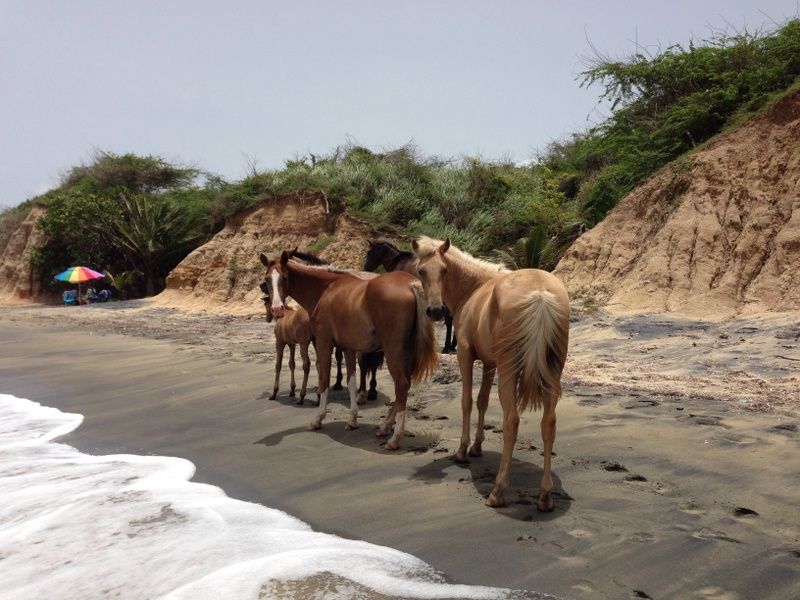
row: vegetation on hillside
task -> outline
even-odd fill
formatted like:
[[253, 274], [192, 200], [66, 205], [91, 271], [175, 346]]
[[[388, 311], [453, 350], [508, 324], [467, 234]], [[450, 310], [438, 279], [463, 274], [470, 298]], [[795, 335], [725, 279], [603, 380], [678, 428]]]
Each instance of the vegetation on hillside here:
[[765, 105], [770, 98], [790, 87], [800, 74], [800, 20], [795, 19], [773, 32], [765, 34], [737, 33], [733, 35], [721, 34], [700, 43], [690, 43], [688, 47], [674, 45], [654, 56], [638, 53], [620, 61], [596, 56], [590, 68], [583, 73], [582, 85], [600, 84], [605, 88], [601, 97], [611, 101], [613, 113], [604, 123], [567, 141], [552, 144], [544, 163], [569, 183], [570, 195], [579, 201], [582, 214], [592, 226], [640, 181], [668, 162], [705, 141], [731, 123], [737, 123]]
[[[535, 161], [525, 166], [468, 157], [456, 161], [422, 156], [412, 145], [380, 152], [353, 145], [338, 148], [329, 154], [288, 160], [283, 168], [254, 173], [232, 184], [196, 170], [171, 165], [159, 158], [102, 153], [90, 164], [71, 169], [59, 187], [36, 199], [49, 207], [41, 225], [49, 240], [34, 256], [45, 280], [69, 265], [82, 264], [110, 271], [135, 294], [158, 292], [167, 273], [183, 256], [218, 230], [229, 216], [260, 201], [288, 192], [325, 194], [333, 211], [349, 209], [379, 226], [399, 226], [409, 233], [448, 237], [467, 251], [504, 260], [510, 265], [552, 268], [569, 243], [587, 226], [595, 225], [629, 190], [660, 167], [761, 108], [772, 97], [789, 87], [800, 74], [800, 21], [794, 19], [772, 33], [719, 35], [701, 43], [670, 47], [654, 56], [638, 53], [619, 61], [597, 56], [582, 76], [582, 85], [601, 85], [601, 98], [612, 101], [612, 113], [602, 124], [552, 145]], [[27, 212], [30, 203], [0, 213], [0, 251], [8, 234]]]

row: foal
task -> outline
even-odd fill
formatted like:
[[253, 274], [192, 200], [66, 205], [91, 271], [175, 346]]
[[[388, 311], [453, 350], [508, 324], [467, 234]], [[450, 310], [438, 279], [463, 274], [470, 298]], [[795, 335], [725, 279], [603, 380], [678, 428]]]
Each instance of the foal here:
[[[274, 329], [276, 344], [276, 368], [273, 392], [268, 400], [275, 400], [279, 389], [280, 375], [285, 346], [289, 346], [289, 366], [291, 377], [290, 397], [295, 397], [295, 347], [299, 344], [302, 361], [303, 375], [303, 382], [297, 404], [302, 404], [306, 395], [307, 384], [310, 370], [310, 361], [308, 348], [312, 341], [311, 327], [308, 313], [302, 308], [296, 309], [287, 306], [282, 317], [276, 321]], [[273, 322], [269, 286], [265, 280], [259, 285], [264, 295], [262, 299], [265, 305], [267, 322]]]
[[494, 488], [484, 501], [487, 506], [497, 507], [505, 504], [503, 493], [509, 483], [509, 471], [519, 423], [519, 411], [531, 407], [535, 409], [543, 408], [541, 427], [544, 449], [544, 462], [537, 508], [545, 513], [553, 510], [551, 458], [556, 429], [555, 409], [562, 392], [560, 378], [567, 354], [570, 306], [566, 290], [561, 282], [550, 273], [532, 268], [511, 272], [499, 265], [477, 259], [451, 246], [449, 239], [443, 242], [423, 237], [414, 241], [413, 246], [419, 260], [418, 272], [424, 286], [428, 305], [427, 314], [435, 320], [442, 319], [444, 302], [453, 312], [459, 343], [457, 355], [463, 382], [462, 397], [462, 437], [456, 460], [466, 461], [472, 403], [472, 364], [477, 359], [483, 362], [483, 379], [478, 398], [478, 422], [474, 444], [469, 450], [469, 456], [481, 456], [483, 438], [483, 422], [495, 370], [499, 376], [499, 397], [503, 412], [503, 452]]

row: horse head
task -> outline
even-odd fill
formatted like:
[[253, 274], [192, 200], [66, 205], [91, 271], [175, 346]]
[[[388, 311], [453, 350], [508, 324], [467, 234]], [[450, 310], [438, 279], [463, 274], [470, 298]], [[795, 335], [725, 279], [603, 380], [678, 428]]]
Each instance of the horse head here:
[[268, 290], [267, 295], [271, 300], [270, 309], [272, 316], [276, 318], [282, 317], [285, 309], [285, 300], [288, 293], [288, 276], [289, 274], [287, 265], [295, 250], [284, 250], [278, 259], [272, 259], [261, 252], [260, 259], [262, 263], [267, 269], [264, 281], [262, 285], [266, 284]]
[[428, 305], [426, 309], [426, 316], [435, 321], [439, 321], [445, 316], [446, 310], [442, 297], [442, 281], [447, 272], [447, 265], [444, 256], [450, 246], [449, 237], [444, 243], [435, 245], [421, 244], [416, 239], [412, 243], [412, 247], [419, 260], [417, 272], [422, 283]]
[[369, 241], [369, 249], [367, 253], [364, 265], [362, 270], [365, 271], [374, 272], [377, 268], [383, 264], [384, 258], [386, 255], [386, 246], [385, 242], [379, 241]]
[[273, 317], [271, 307], [271, 299], [269, 279], [265, 278], [259, 285], [262, 292], [262, 300], [264, 304], [266, 313], [266, 319], [268, 323], [273, 321]]

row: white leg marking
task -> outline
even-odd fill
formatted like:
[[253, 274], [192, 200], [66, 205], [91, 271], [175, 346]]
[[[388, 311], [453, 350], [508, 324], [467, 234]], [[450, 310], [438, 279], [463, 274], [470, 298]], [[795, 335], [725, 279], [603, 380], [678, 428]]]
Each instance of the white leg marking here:
[[317, 416], [312, 423], [313, 428], [319, 428], [326, 413], [326, 409], [329, 387], [321, 393], [320, 404]]
[[357, 420], [358, 412], [358, 408], [357, 399], [358, 401], [357, 387], [355, 373], [353, 373], [348, 380], [347, 386], [349, 391], [351, 406], [350, 412], [351, 416], [348, 426], [351, 428], [357, 428], [358, 426]]
[[404, 437], [405, 415], [405, 410], [397, 413], [395, 426], [393, 435], [392, 436], [387, 443], [388, 447], [395, 448], [399, 447], [400, 440]]

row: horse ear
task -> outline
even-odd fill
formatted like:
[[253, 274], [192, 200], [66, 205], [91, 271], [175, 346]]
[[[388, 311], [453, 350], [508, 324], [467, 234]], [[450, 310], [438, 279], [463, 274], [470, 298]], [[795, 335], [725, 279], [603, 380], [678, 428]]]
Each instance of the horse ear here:
[[416, 238], [412, 241], [412, 248], [415, 252], [419, 250], [419, 244]]
[[440, 247], [438, 252], [442, 255], [445, 254], [450, 247], [451, 243], [449, 237], [448, 237]]
[[286, 265], [287, 264], [290, 257], [290, 252], [285, 250], [281, 253], [280, 261], [282, 265]]
[[260, 259], [263, 265], [268, 267], [270, 265], [270, 261], [268, 257], [263, 253], [260, 253]]

